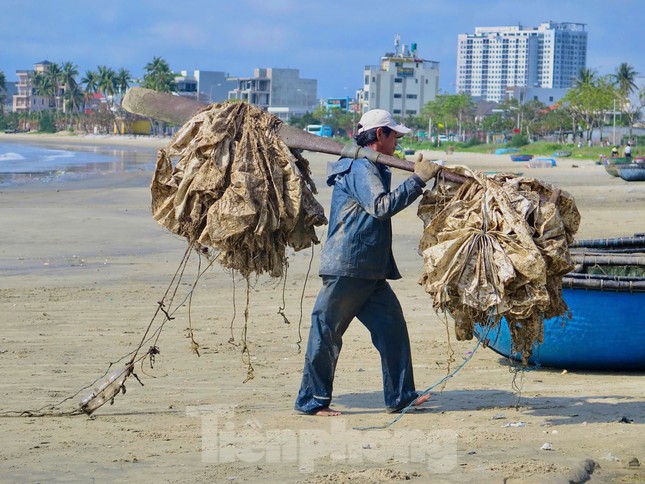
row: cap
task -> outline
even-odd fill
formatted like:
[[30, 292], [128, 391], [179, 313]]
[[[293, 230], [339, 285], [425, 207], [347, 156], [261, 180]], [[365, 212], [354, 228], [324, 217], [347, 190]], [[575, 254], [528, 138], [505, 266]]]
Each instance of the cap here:
[[360, 134], [374, 128], [381, 127], [388, 127], [397, 133], [397, 137], [400, 137], [410, 132], [410, 129], [403, 125], [398, 123], [389, 112], [381, 109], [374, 109], [366, 112], [361, 118], [358, 125], [358, 129], [357, 133]]

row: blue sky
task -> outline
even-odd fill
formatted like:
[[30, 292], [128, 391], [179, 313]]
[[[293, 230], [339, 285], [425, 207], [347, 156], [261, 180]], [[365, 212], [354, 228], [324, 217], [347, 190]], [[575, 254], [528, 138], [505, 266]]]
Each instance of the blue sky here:
[[645, 77], [645, 56], [642, 37], [645, 0], [402, 0], [397, 2], [341, 0], [111, 0], [103, 3], [74, 0], [0, 0], [0, 67], [8, 81], [16, 81], [15, 70], [32, 69], [34, 63], [43, 60], [60, 63], [70, 61], [77, 65], [81, 75], [100, 64], [116, 69], [127, 68], [135, 78], [142, 75], [146, 64], [156, 56], [165, 59], [173, 71], [202, 69], [227, 72], [232, 76], [251, 76], [255, 67], [298, 68], [302, 78], [317, 79], [319, 97], [350, 96], [361, 87], [364, 65], [377, 65], [384, 52], [392, 51], [394, 35], [399, 34], [403, 44], [417, 43], [419, 57], [440, 62], [442, 91], [454, 92], [457, 40], [458, 33], [474, 32], [476, 26], [524, 25], [534, 27], [545, 21], [585, 23], [588, 34], [588, 66], [601, 74], [612, 73], [621, 62], [627, 62]]

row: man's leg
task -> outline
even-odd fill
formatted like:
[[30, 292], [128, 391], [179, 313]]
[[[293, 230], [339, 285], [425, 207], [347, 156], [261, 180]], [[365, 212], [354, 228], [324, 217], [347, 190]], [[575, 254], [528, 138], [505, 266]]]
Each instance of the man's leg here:
[[337, 415], [338, 412], [330, 411], [329, 407], [332, 398], [333, 382], [336, 365], [342, 345], [342, 336], [353, 319], [369, 296], [374, 281], [367, 281], [345, 277], [323, 276], [323, 284], [312, 312], [312, 325], [310, 330], [301, 385], [294, 409], [308, 414]]
[[[388, 412], [398, 411], [417, 399], [418, 395], [415, 389], [409, 337], [405, 320], [399, 301], [387, 281], [378, 281], [376, 289], [357, 316], [370, 332], [373, 344], [380, 353], [382, 366], [384, 395], [385, 405]], [[426, 401], [429, 397], [423, 396], [415, 403], [419, 404]]]

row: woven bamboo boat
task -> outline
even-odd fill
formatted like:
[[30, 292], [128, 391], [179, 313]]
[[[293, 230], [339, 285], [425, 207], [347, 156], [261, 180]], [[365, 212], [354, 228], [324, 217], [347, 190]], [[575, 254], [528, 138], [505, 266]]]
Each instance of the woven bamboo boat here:
[[618, 174], [623, 180], [628, 181], [645, 181], [645, 164], [637, 163], [631, 163], [629, 164], [622, 164], [616, 166]]
[[615, 177], [619, 177], [618, 168], [619, 165], [628, 164], [632, 163], [633, 160], [631, 158], [613, 157], [614, 158], [606, 157], [602, 157], [602, 164], [608, 174]]
[[[544, 320], [544, 342], [535, 346], [529, 364], [547, 367], [584, 370], [627, 371], [645, 371], [645, 234], [640, 234], [632, 237], [580, 241], [571, 247], [572, 257], [577, 267], [563, 278], [563, 297], [571, 312], [571, 319], [560, 317]], [[484, 344], [503, 356], [519, 361], [520, 357], [512, 351], [510, 333], [507, 322], [503, 319], [500, 324], [489, 330], [477, 325], [475, 332]]]
[[533, 155], [527, 154], [511, 154], [510, 156], [512, 161], [515, 162], [519, 162], [530, 161], [533, 157]]

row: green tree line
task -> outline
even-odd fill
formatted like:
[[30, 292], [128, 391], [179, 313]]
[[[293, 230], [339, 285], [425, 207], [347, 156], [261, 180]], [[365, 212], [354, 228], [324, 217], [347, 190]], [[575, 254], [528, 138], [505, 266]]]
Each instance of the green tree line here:
[[[469, 95], [440, 93], [436, 99], [425, 104], [419, 116], [400, 119], [405, 124], [420, 131], [431, 131], [427, 136], [452, 135], [459, 141], [487, 142], [486, 134], [519, 134], [526, 140], [540, 139], [548, 135], [562, 143], [570, 133], [590, 141], [593, 129], [598, 129], [602, 138], [608, 114], [618, 115], [616, 122], [620, 125], [629, 127], [629, 135], [631, 139], [633, 126], [640, 120], [641, 112], [645, 105], [645, 89], [638, 90], [636, 82], [638, 74], [628, 63], [621, 63], [612, 75], [598, 76], [592, 69], [582, 68], [565, 96], [553, 106], [547, 106], [539, 101], [510, 99], [500, 102], [487, 114], [478, 114], [476, 104]], [[0, 129], [11, 125], [20, 126], [21, 118], [31, 119], [33, 124], [53, 130], [72, 129], [88, 131], [90, 126], [100, 126], [109, 132], [116, 116], [121, 114], [118, 101], [134, 80], [129, 71], [123, 68], [116, 70], [100, 64], [95, 70], [89, 70], [78, 80], [78, 68], [71, 62], [50, 65], [47, 71], [35, 74], [32, 79], [33, 93], [49, 100], [51, 110], [17, 115], [0, 111]], [[358, 113], [319, 106], [312, 112], [293, 119], [292, 124], [301, 127], [311, 124], [330, 124], [340, 135], [352, 135]], [[176, 91], [175, 74], [162, 57], [154, 57], [144, 68], [144, 77], [139, 81], [141, 86], [164, 92]], [[102, 93], [107, 101], [107, 108], [104, 112], [86, 111], [90, 100], [95, 93]], [[0, 94], [3, 107], [6, 97], [6, 75], [0, 71]]]
[[[123, 68], [115, 69], [101, 64], [95, 69], [88, 70], [79, 78], [79, 71], [75, 64], [69, 61], [58, 64], [52, 62], [44, 72], [35, 72], [31, 79], [32, 93], [45, 99], [49, 109], [25, 113], [4, 113], [4, 106], [7, 99], [6, 88], [6, 74], [0, 70], [0, 129], [23, 129], [28, 125], [43, 131], [52, 132], [67, 129], [74, 129], [88, 132], [92, 126], [99, 126], [102, 132], [111, 132], [116, 115], [122, 115], [118, 101], [134, 80], [130, 72]], [[165, 92], [176, 91], [175, 76], [166, 61], [159, 57], [155, 57], [144, 68], [145, 73], [140, 83], [141, 86]], [[100, 92], [106, 100], [106, 110], [88, 110], [92, 97]]]

